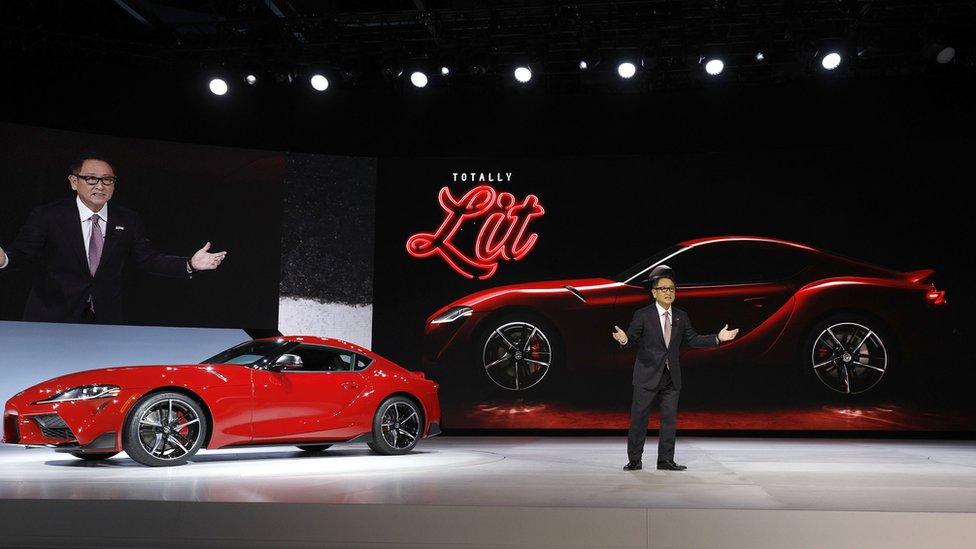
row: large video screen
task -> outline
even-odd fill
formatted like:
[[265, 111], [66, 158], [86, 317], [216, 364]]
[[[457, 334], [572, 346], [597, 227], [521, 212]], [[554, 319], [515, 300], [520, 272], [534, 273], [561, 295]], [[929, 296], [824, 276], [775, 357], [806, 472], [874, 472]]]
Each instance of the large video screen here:
[[367, 345], [371, 340], [374, 214], [376, 162], [373, 158], [342, 157], [216, 147], [115, 137], [0, 124], [0, 168], [5, 178], [0, 223], [0, 320], [186, 327], [239, 328], [258, 333], [287, 332], [336, 337]]
[[716, 334], [724, 327], [739, 330], [736, 339], [713, 348], [682, 347], [679, 428], [713, 430], [971, 431], [976, 405], [970, 395], [974, 363], [971, 348], [961, 344], [972, 331], [973, 294], [964, 279], [974, 266], [967, 240], [973, 226], [962, 189], [967, 145], [917, 144], [901, 148], [817, 149], [630, 157], [478, 159], [383, 159], [379, 169], [374, 349], [441, 381], [445, 427], [472, 429], [621, 429], [628, 426], [636, 350], [621, 347], [611, 336], [617, 326], [626, 331], [637, 310], [652, 305], [649, 275], [659, 266], [671, 267], [676, 287], [674, 306], [685, 311], [697, 334]]

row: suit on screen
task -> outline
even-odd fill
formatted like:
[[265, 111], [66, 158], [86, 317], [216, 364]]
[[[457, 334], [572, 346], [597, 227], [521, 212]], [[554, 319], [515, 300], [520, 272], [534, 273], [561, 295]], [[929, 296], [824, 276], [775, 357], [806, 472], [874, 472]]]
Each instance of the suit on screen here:
[[153, 248], [146, 234], [142, 220], [136, 212], [114, 204], [107, 210], [108, 219], [104, 221], [104, 248], [95, 274], [91, 275], [76, 198], [71, 198], [44, 205], [33, 210], [15, 240], [5, 251], [8, 257], [7, 268], [31, 268], [34, 272], [33, 284], [24, 310], [24, 321], [78, 322], [93, 317], [97, 323], [111, 324], [123, 322], [121, 288], [123, 266], [130, 263], [150, 274], [188, 279], [187, 258], [163, 254]]

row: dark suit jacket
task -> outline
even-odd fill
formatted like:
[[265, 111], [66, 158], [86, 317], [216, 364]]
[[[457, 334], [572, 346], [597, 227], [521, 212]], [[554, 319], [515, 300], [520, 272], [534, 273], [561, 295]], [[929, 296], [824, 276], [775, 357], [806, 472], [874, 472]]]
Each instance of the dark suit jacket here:
[[681, 375], [679, 349], [682, 343], [695, 347], [714, 347], [720, 345], [716, 334], [700, 335], [695, 332], [686, 312], [671, 305], [672, 330], [670, 346], [666, 346], [660, 319], [655, 302], [651, 305], [637, 310], [626, 332], [628, 339], [626, 347], [636, 347], [637, 351], [633, 376], [633, 385], [649, 389], [658, 387], [667, 359], [675, 389], [681, 390]]
[[75, 322], [82, 319], [90, 296], [94, 304], [96, 321], [100, 323], [122, 323], [121, 282], [122, 268], [128, 260], [146, 272], [163, 276], [187, 278], [186, 257], [163, 255], [151, 246], [139, 215], [135, 212], [112, 203], [108, 209], [109, 218], [103, 224], [105, 240], [98, 268], [94, 276], [90, 274], [76, 198], [71, 198], [40, 206], [33, 210], [15, 241], [5, 251], [10, 259], [6, 269], [34, 268], [33, 285], [25, 307], [24, 320], [33, 321]]

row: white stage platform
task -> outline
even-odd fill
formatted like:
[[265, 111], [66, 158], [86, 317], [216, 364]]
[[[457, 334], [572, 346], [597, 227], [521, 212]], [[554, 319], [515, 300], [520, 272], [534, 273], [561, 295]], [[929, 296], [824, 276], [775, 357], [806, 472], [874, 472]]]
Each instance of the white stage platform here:
[[103, 547], [638, 547], [642, 548], [717, 547], [972, 547], [976, 534], [976, 442], [864, 440], [696, 438], [678, 437], [677, 461], [690, 467], [685, 473], [653, 470], [656, 438], [648, 438], [647, 470], [626, 473], [620, 469], [626, 461], [624, 437], [439, 437], [423, 442], [414, 454], [393, 457], [373, 456], [363, 445], [337, 446], [323, 455], [306, 455], [287, 446], [202, 452], [188, 466], [154, 469], [138, 465], [122, 454], [103, 463], [90, 463], [45, 449], [0, 448], [0, 543], [10, 546]]

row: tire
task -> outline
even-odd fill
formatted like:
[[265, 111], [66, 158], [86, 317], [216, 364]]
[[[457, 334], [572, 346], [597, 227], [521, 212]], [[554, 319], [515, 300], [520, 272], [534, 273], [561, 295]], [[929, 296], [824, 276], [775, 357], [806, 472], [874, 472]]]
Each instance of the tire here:
[[145, 396], [134, 406], [126, 421], [123, 440], [123, 448], [132, 459], [144, 465], [156, 467], [182, 465], [195, 455], [202, 445], [207, 435], [207, 424], [203, 409], [195, 400], [181, 393], [163, 392]]
[[326, 450], [332, 446], [331, 444], [316, 444], [314, 445], [299, 445], [297, 446], [301, 451], [313, 453], [322, 452]]
[[801, 355], [804, 370], [808, 371], [821, 387], [833, 394], [849, 397], [877, 390], [884, 378], [891, 377], [889, 373], [893, 355], [893, 342], [887, 330], [879, 321], [852, 314], [844, 314], [831, 317], [817, 324], [809, 333]]
[[560, 377], [560, 364], [561, 358], [560, 341], [555, 329], [549, 322], [531, 313], [517, 313], [491, 320], [476, 340], [475, 355], [475, 369], [481, 385], [502, 392], [523, 394], [554, 386]]
[[81, 459], [85, 461], [98, 461], [107, 459], [117, 455], [118, 452], [96, 453], [71, 452], [71, 455], [77, 458]]
[[423, 434], [425, 423], [423, 413], [418, 404], [408, 398], [400, 396], [396, 396], [387, 399], [379, 406], [374, 416], [372, 432], [373, 440], [367, 444], [375, 452], [382, 455], [399, 455], [408, 453], [416, 446]]

